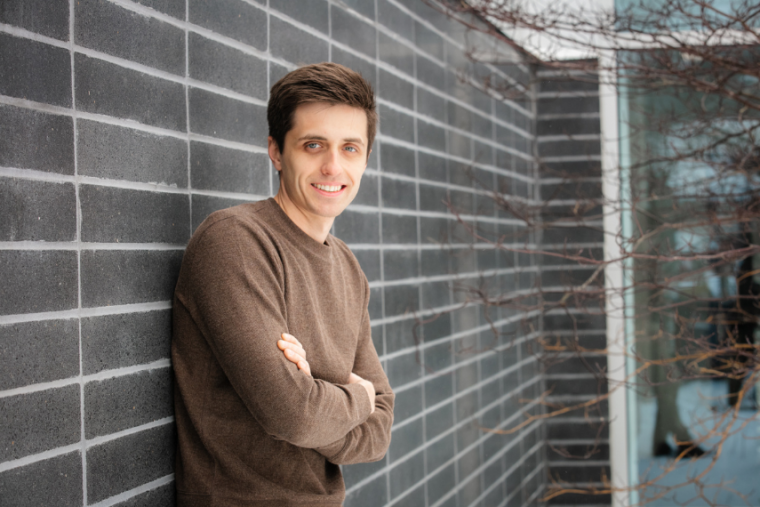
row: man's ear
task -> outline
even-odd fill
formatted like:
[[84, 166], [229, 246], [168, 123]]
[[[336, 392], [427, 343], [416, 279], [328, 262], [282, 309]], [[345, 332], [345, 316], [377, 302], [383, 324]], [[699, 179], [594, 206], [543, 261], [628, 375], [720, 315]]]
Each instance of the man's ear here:
[[277, 143], [272, 136], [268, 136], [268, 153], [271, 160], [276, 170], [280, 172], [282, 168], [281, 156], [281, 152]]

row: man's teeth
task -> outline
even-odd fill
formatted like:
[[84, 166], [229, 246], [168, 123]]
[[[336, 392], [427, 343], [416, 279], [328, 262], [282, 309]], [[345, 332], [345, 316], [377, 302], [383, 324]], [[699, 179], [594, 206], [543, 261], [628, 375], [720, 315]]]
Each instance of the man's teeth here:
[[316, 184], [314, 184], [315, 187], [321, 190], [328, 192], [335, 192], [339, 191], [342, 187], [341, 185], [335, 186], [331, 186]]

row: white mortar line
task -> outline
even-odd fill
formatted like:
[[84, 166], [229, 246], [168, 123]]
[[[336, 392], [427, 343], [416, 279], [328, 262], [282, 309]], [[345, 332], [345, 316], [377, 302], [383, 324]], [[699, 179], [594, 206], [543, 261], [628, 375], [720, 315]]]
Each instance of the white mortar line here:
[[171, 474], [155, 480], [106, 499], [94, 504], [90, 504], [90, 507], [109, 507], [133, 498], [141, 494], [157, 489], [162, 486], [170, 484], [174, 482], [174, 474]]

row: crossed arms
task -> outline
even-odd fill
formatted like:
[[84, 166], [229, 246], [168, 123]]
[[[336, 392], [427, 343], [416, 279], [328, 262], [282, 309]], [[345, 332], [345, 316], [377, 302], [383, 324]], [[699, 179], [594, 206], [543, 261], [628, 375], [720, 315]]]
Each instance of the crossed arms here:
[[[310, 367], [306, 359], [306, 353], [301, 343], [293, 336], [286, 333], [282, 333], [281, 338], [277, 343], [278, 348], [283, 351], [285, 357], [296, 365], [302, 372], [311, 377]], [[371, 382], [364, 379], [352, 372], [349, 377], [348, 384], [360, 384], [365, 388], [371, 401], [371, 413], [375, 412], [375, 389]]]
[[345, 378], [331, 378], [332, 382], [311, 376], [305, 352], [296, 339], [282, 350], [276, 344], [283, 330], [289, 330], [285, 301], [283, 269], [280, 253], [262, 231], [233, 216], [211, 226], [188, 249], [176, 293], [177, 300], [193, 317], [193, 321], [206, 340], [215, 360], [251, 416], [273, 438], [286, 441], [298, 447], [314, 449], [335, 465], [373, 461], [383, 458], [389, 444], [394, 397], [373, 346], [366, 307], [369, 292], [366, 287], [362, 323], [356, 327], [359, 339]]

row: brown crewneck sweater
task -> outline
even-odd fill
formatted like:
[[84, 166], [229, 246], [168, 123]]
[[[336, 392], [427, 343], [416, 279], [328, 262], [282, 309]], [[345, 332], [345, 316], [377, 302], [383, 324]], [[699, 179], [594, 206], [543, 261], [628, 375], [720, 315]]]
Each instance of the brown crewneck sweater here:
[[[321, 245], [294, 224], [273, 199], [242, 205], [212, 214], [195, 232], [186, 251], [174, 297], [172, 356], [175, 379], [175, 402], [178, 443], [176, 478], [178, 507], [219, 507], [313, 505], [341, 505], [346, 493], [339, 464], [375, 461], [383, 458], [390, 441], [394, 397], [372, 342], [368, 312], [369, 290], [367, 280], [346, 244], [331, 235]], [[313, 377], [308, 377], [286, 358], [276, 344], [282, 332], [293, 334], [304, 346]], [[376, 410], [370, 415], [370, 398], [360, 384], [347, 384], [351, 371], [375, 384]]]

